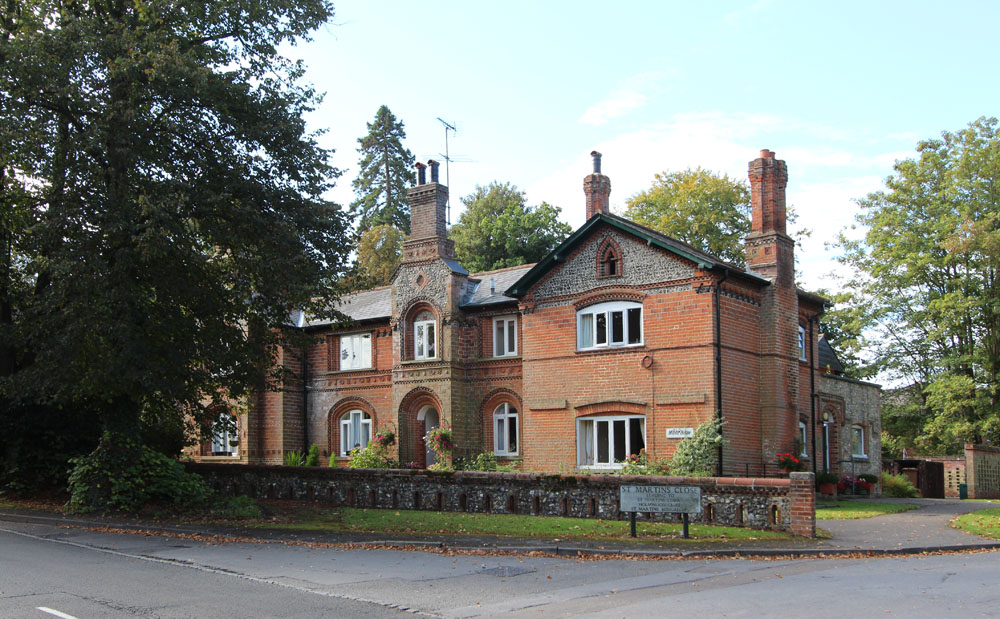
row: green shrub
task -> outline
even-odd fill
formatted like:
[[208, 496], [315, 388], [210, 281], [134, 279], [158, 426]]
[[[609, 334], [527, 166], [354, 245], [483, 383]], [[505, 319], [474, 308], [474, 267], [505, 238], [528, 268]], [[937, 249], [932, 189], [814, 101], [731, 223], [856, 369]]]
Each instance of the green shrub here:
[[726, 443], [721, 433], [724, 422], [716, 419], [702, 424], [696, 428], [693, 436], [682, 440], [678, 446], [669, 465], [672, 475], [697, 477], [713, 475], [717, 460], [717, 450]]
[[284, 464], [287, 466], [303, 466], [306, 458], [302, 452], [292, 451], [285, 454], [284, 459]]
[[830, 483], [834, 484], [838, 483], [840, 479], [838, 474], [827, 471], [826, 472], [818, 473], [816, 476], [816, 485]]
[[919, 497], [919, 492], [905, 475], [895, 475], [888, 473], [883, 473], [881, 478], [882, 482], [882, 494], [886, 497], [913, 498]]
[[622, 468], [617, 470], [615, 474], [628, 475], [667, 475], [670, 469], [669, 463], [666, 459], [654, 460], [650, 460], [644, 450], [640, 450], [640, 454], [630, 456], [624, 462]]
[[514, 466], [508, 465], [500, 465], [492, 452], [485, 452], [476, 455], [470, 458], [456, 458], [454, 466], [455, 470], [461, 470], [491, 472], [515, 472]]
[[[351, 450], [349, 466], [353, 468], [388, 469], [400, 468], [399, 463], [389, 457], [388, 453], [390, 448], [395, 442], [395, 433], [389, 428], [385, 428], [374, 435], [366, 447], [362, 448], [357, 447]], [[334, 458], [331, 456], [331, 466], [334, 466]]]
[[880, 481], [880, 477], [876, 475], [864, 473], [857, 476], [859, 480], [874, 484], [878, 483]]
[[191, 507], [205, 504], [211, 493], [208, 487], [199, 476], [187, 472], [180, 463], [150, 448], [125, 441], [114, 441], [106, 434], [92, 454], [70, 460], [73, 466], [69, 478], [68, 487], [71, 496], [68, 505], [70, 511], [81, 513], [97, 510], [102, 511], [116, 510], [133, 512], [152, 502], [167, 502], [178, 506]]
[[306, 457], [304, 463], [305, 466], [310, 466], [314, 467], [319, 466], [320, 462], [320, 452], [318, 444], [312, 444]]

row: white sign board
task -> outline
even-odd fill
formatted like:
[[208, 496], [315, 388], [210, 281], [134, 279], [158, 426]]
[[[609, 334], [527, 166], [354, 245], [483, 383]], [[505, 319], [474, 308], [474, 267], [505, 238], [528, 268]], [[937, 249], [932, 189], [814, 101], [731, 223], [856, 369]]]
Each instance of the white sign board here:
[[666, 438], [671, 439], [681, 439], [691, 437], [694, 435], [694, 428], [668, 428], [666, 431]]
[[625, 512], [640, 512], [681, 513], [696, 514], [701, 513], [701, 488], [697, 486], [628, 486], [622, 485], [620, 489], [620, 511]]

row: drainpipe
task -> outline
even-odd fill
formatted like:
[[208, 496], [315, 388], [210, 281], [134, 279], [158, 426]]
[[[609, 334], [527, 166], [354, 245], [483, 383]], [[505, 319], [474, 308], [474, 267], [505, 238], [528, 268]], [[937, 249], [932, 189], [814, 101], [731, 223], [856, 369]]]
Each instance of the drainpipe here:
[[[722, 395], [722, 366], [721, 343], [721, 286], [728, 278], [729, 270], [724, 268], [722, 277], [715, 286], [714, 303], [714, 333], [715, 363], [716, 417], [719, 422], [723, 422]], [[723, 448], [721, 444], [717, 449], [717, 476], [723, 476]], [[723, 430], [720, 425], [720, 433]]]
[[811, 439], [811, 446], [812, 466], [814, 475], [817, 473], [818, 459], [816, 451], [816, 408], [815, 369], [816, 365], [814, 343], [814, 327], [818, 322], [816, 316], [810, 316], [808, 323], [809, 325], [809, 352], [810, 374], [810, 397], [811, 411], [809, 428]]

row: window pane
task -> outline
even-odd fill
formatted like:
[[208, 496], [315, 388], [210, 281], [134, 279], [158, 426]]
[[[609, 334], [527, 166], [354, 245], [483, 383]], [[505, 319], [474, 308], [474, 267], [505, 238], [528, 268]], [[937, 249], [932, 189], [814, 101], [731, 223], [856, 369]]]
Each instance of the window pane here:
[[607, 317], [605, 313], [600, 313], [596, 315], [596, 345], [607, 344]]
[[340, 340], [340, 369], [349, 369], [351, 361], [351, 340], [350, 336], [342, 336]]
[[629, 455], [637, 455], [641, 450], [645, 448], [644, 437], [644, 419], [638, 418], [629, 419]]
[[580, 324], [580, 348], [588, 348], [593, 347], [594, 343], [593, 338], [593, 328], [594, 330], [593, 314], [586, 314], [581, 315]]
[[349, 420], [346, 419], [341, 422], [341, 455], [347, 455], [350, 450], [350, 428], [351, 426]]
[[415, 326], [415, 357], [419, 359], [425, 357], [424, 344], [425, 335], [424, 334], [424, 325], [420, 324]]
[[628, 344], [637, 344], [641, 342], [641, 308], [631, 308], [627, 310], [628, 318]]
[[508, 453], [517, 453], [517, 416], [512, 416], [508, 418], [508, 438], [509, 446]]
[[507, 321], [507, 352], [511, 354], [516, 354], [516, 322], [514, 318]]
[[610, 463], [609, 457], [610, 455], [609, 446], [609, 423], [606, 421], [597, 421], [597, 463]]
[[594, 455], [593, 451], [594, 441], [594, 428], [592, 420], [585, 420], [578, 423], [579, 432], [578, 441], [578, 464], [582, 466], [590, 465], [594, 465]]
[[502, 417], [498, 417], [495, 422], [495, 452], [504, 452], [506, 443], [505, 432], [505, 419]]
[[433, 358], [436, 356], [435, 345], [435, 323], [432, 322], [427, 324], [427, 358]]
[[360, 363], [359, 367], [364, 368], [369, 368], [372, 366], [371, 359], [371, 349], [372, 341], [370, 333], [360, 335], [360, 344], [361, 348], [360, 355]]
[[624, 343], [624, 316], [622, 311], [615, 311], [611, 313], [612, 337], [611, 339], [612, 343]]
[[618, 462], [625, 461], [627, 454], [626, 447], [627, 443], [626, 420], [615, 420], [614, 422], [614, 461]]
[[494, 356], [503, 356], [505, 352], [504, 336], [505, 334], [503, 321], [497, 321], [493, 324], [495, 325], [494, 334]]

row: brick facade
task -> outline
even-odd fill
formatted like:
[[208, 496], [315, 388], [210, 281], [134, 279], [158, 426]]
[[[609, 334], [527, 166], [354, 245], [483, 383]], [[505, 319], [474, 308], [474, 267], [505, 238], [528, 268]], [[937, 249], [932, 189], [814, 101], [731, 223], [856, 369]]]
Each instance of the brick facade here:
[[[316, 444], [337, 462], [342, 415], [362, 410], [374, 431], [391, 426], [398, 434], [396, 457], [403, 463], [427, 464], [423, 434], [440, 422], [453, 427], [457, 457], [495, 450], [498, 430], [494, 410], [514, 411], [515, 439], [503, 459], [526, 471], [569, 472], [579, 467], [606, 468], [641, 448], [652, 458], [670, 457], [681, 439], [676, 434], [718, 417], [725, 421], [719, 475], [776, 475], [775, 453], [797, 449], [800, 423], [806, 423], [810, 470], [820, 470], [816, 453], [819, 407], [842, 405], [855, 396], [849, 389], [820, 388], [816, 330], [824, 301], [795, 288], [793, 244], [785, 232], [786, 165], [767, 150], [749, 165], [753, 199], [753, 229], [746, 242], [749, 268], [745, 270], [609, 213], [610, 180], [600, 172], [600, 154], [584, 182], [587, 222], [540, 263], [472, 275], [456, 262], [444, 221], [448, 189], [437, 182], [436, 165], [431, 161], [431, 180], [409, 190], [412, 234], [404, 244], [402, 261], [390, 287], [345, 296], [339, 307], [355, 321], [348, 326], [316, 322], [304, 326], [316, 339], [307, 352], [284, 351], [281, 361], [296, 379], [258, 396], [245, 423], [249, 430], [243, 462], [278, 463], [286, 452]], [[342, 340], [360, 333], [371, 333], [371, 367], [347, 370], [340, 363]], [[800, 359], [799, 327], [807, 331], [806, 361]]]

